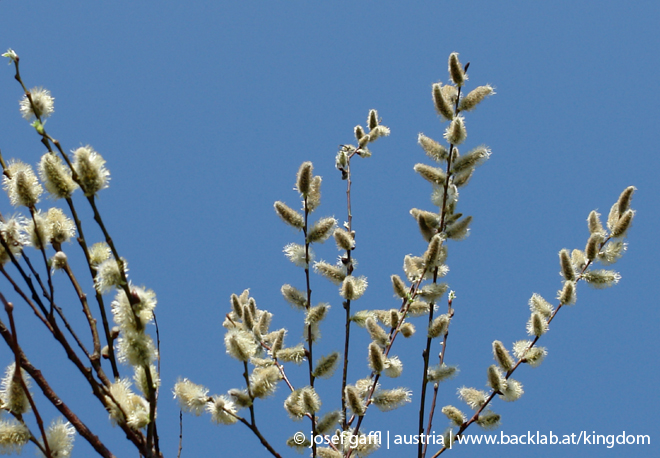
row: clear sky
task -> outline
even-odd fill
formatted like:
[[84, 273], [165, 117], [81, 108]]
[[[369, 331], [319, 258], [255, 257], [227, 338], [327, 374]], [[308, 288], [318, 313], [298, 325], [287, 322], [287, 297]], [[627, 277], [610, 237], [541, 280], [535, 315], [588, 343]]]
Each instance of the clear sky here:
[[[373, 144], [373, 157], [354, 163], [353, 214], [358, 243], [356, 274], [368, 276], [370, 287], [355, 308], [395, 308], [389, 276], [401, 273], [404, 254], [421, 254], [425, 247], [409, 208], [431, 209], [430, 186], [412, 171], [416, 162], [429, 162], [416, 142], [419, 131], [441, 141], [443, 130], [431, 103], [431, 83], [447, 80], [447, 56], [456, 50], [464, 63], [470, 61], [468, 88], [490, 83], [498, 92], [467, 117], [467, 149], [485, 143], [494, 153], [462, 192], [458, 210], [474, 216], [470, 238], [450, 245], [448, 282], [457, 295], [446, 361], [461, 366], [460, 376], [442, 385], [439, 405], [452, 404], [468, 410], [455, 396], [462, 385], [484, 388], [493, 339], [510, 343], [526, 337], [527, 301], [534, 291], [552, 300], [560, 286], [558, 250], [584, 247], [588, 234], [585, 218], [593, 208], [605, 214], [626, 185], [638, 187], [632, 206], [638, 210], [626, 255], [615, 267], [623, 276], [618, 286], [602, 291], [579, 284], [577, 305], [561, 311], [542, 341], [550, 353], [539, 369], [524, 367], [515, 374], [526, 392], [517, 403], [494, 402], [505, 434], [549, 433], [650, 434], [652, 446], [537, 446], [459, 447], [450, 456], [464, 457], [493, 452], [511, 457], [579, 457], [658, 456], [658, 324], [658, 195], [660, 8], [654, 1], [547, 2], [435, 1], [236, 2], [20, 1], [0, 1], [0, 49], [13, 48], [20, 55], [22, 74], [28, 87], [45, 86], [55, 96], [55, 111], [46, 128], [68, 151], [88, 143], [103, 155], [112, 174], [111, 187], [101, 192], [98, 203], [120, 252], [129, 262], [131, 280], [156, 291], [163, 361], [158, 423], [164, 455], [175, 457], [178, 443], [178, 406], [169, 393], [178, 377], [187, 377], [219, 394], [241, 385], [241, 365], [224, 353], [222, 321], [231, 295], [249, 287], [259, 306], [275, 313], [273, 328], [289, 326], [288, 345], [297, 343], [303, 318], [288, 307], [278, 291], [283, 283], [303, 284], [303, 273], [282, 256], [283, 246], [302, 237], [282, 224], [271, 208], [276, 199], [298, 206], [293, 184], [299, 163], [310, 159], [324, 180], [320, 215], [346, 220], [344, 185], [333, 165], [338, 145], [353, 142], [353, 126], [365, 123], [368, 109], [375, 108], [393, 134]], [[50, 339], [39, 341], [37, 323], [25, 312], [20, 325], [28, 355], [54, 383], [56, 389], [118, 456], [136, 456], [76, 374], [68, 378], [70, 365]], [[214, 426], [207, 417], [184, 416], [184, 457], [267, 456], [255, 437], [243, 425]], [[20, 87], [13, 79], [13, 67], [0, 65], [0, 148], [5, 158], [18, 157], [35, 165], [44, 150], [36, 135], [18, 113]], [[404, 361], [404, 376], [384, 383], [414, 389], [413, 402], [392, 413], [368, 412], [365, 429], [412, 435], [416, 431], [423, 331], [414, 340], [396, 343], [393, 351]], [[286, 456], [295, 454], [281, 442], [299, 429], [308, 430], [308, 422], [292, 423], [281, 408], [287, 390], [283, 384], [273, 398], [257, 404], [257, 417], [268, 439]], [[341, 348], [343, 311], [335, 287], [316, 275], [313, 279], [314, 300], [332, 303], [331, 316], [322, 327], [322, 353]], [[366, 331], [355, 328], [350, 379], [366, 376]], [[338, 408], [339, 375], [320, 383], [327, 409]], [[376, 456], [414, 456], [412, 446], [379, 451]], [[318, 257], [333, 261], [338, 253], [331, 242], [317, 249]], [[90, 448], [79, 436], [73, 456], [91, 456]], [[304, 383], [304, 367], [291, 369], [292, 379]], [[442, 432], [448, 420], [438, 413], [433, 425]], [[11, 362], [10, 352], [1, 346], [0, 365]], [[0, 205], [2, 214], [15, 212], [6, 199]], [[46, 419], [55, 414], [44, 406]]]

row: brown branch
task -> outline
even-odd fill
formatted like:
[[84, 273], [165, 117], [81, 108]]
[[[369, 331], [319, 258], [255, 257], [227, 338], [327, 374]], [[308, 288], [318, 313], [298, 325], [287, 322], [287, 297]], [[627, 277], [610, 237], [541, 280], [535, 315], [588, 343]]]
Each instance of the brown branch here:
[[257, 436], [264, 447], [276, 458], [281, 458], [281, 457], [261, 433], [256, 424], [256, 417], [254, 409], [254, 397], [251, 391], [247, 360], [243, 362], [244, 368], [243, 375], [247, 385], [247, 391], [252, 401], [249, 407], [250, 416], [250, 420], [249, 422], [243, 418], [223, 408], [223, 410], [233, 416], [239, 421], [245, 425]]
[[20, 365], [32, 378], [40, 388], [43, 394], [64, 417], [73, 425], [76, 430], [96, 451], [100, 455], [106, 458], [114, 458], [114, 456], [105, 446], [96, 435], [93, 434], [89, 429], [69, 408], [56, 394], [52, 389], [43, 376], [27, 359], [21, 348], [18, 346], [12, 347], [14, 338], [12, 334], [0, 319], [0, 334], [10, 348], [13, 348]]
[[[0, 271], [10, 283], [14, 289], [21, 297], [32, 309], [34, 313], [41, 322], [47, 327], [50, 332], [52, 332], [52, 328], [50, 324], [46, 318], [23, 291], [13, 279], [6, 271], [3, 265], [0, 264]], [[0, 236], [0, 241], [2, 238]]]
[[31, 407], [33, 412], [43, 439], [43, 446], [47, 456], [50, 457], [52, 456], [48, 443], [42, 419], [35, 403], [29, 391], [27, 384], [21, 375], [20, 354], [20, 349], [18, 342], [17, 333], [13, 313], [14, 307], [12, 303], [8, 302], [2, 293], [0, 293], [0, 299], [3, 303], [10, 322], [11, 333], [13, 337], [10, 347], [14, 354], [15, 360], [13, 379], [14, 383], [18, 381]]
[[[140, 452], [147, 457], [154, 456], [151, 447], [152, 441], [158, 442], [155, 425], [156, 392], [149, 367], [145, 367], [146, 380], [149, 385], [149, 391], [147, 395], [147, 400], [150, 404], [150, 412], [151, 416], [146, 441], [146, 448], [144, 437], [139, 431], [135, 431], [123, 422], [119, 424], [129, 440], [134, 443]], [[94, 394], [105, 407], [106, 403], [106, 390], [94, 379], [91, 369], [84, 366], [67, 341], [54, 320], [49, 320], [52, 327], [51, 331], [53, 335], [63, 347], [68, 357], [85, 377], [92, 388]], [[27, 90], [20, 76], [18, 65], [18, 59], [14, 59], [16, 73], [15, 78], [20, 84], [29, 100], [41, 127], [38, 132], [41, 136], [41, 140], [49, 152], [53, 152], [50, 141], [55, 145], [72, 171], [72, 178], [80, 185], [77, 175], [69, 159], [58, 142], [46, 133], [31, 96]], [[130, 304], [135, 305], [140, 299], [131, 294], [125, 274], [122, 261], [104, 225], [95, 203], [94, 196], [87, 196], [94, 213], [94, 218], [101, 229], [112, 252], [119, 265], [123, 283], [123, 289]], [[33, 293], [33, 297], [40, 306], [42, 313], [47, 314], [37, 295], [30, 278], [25, 275], [12, 254], [8, 249], [9, 254]], [[106, 325], [106, 335], [109, 341], [109, 346], [111, 351], [111, 338]], [[119, 375], [113, 364], [113, 370], [117, 376]], [[105, 322], [105, 312], [102, 307], [102, 314]], [[136, 319], [139, 328], [142, 323]], [[2, 240], [3, 246], [7, 244]], [[158, 457], [163, 456], [158, 452]]]
[[182, 450], [183, 430], [183, 419], [182, 410], [180, 410], [179, 415], [179, 442], [178, 449], [177, 458], [181, 457]]
[[54, 305], [54, 287], [52, 281], [51, 271], [49, 267], [48, 259], [46, 253], [45, 248], [47, 241], [41, 239], [41, 235], [38, 229], [36, 215], [36, 210], [34, 206], [30, 206], [29, 209], [33, 221], [34, 227], [34, 231], [38, 241], [39, 245], [39, 251], [41, 252], [47, 274], [47, 280], [50, 294], [48, 296], [43, 285], [41, 285], [43, 291], [44, 297], [46, 297], [50, 304], [50, 313], [52, 316]]
[[[459, 437], [469, 426], [477, 421], [481, 412], [488, 406], [496, 394], [499, 394], [494, 390], [493, 390], [482, 406], [475, 413], [469, 420], [462, 424], [455, 436], [455, 437]], [[510, 377], [522, 363], [526, 362], [525, 355], [530, 349], [534, 347], [539, 340], [541, 336], [536, 336], [529, 345], [525, 353], [505, 375], [507, 381]], [[582, 278], [584, 274], [593, 262], [592, 260], [589, 260], [582, 269], [575, 280], [576, 285]], [[560, 302], [555, 310], [547, 320], [548, 325], [556, 316], [564, 304]], [[611, 236], [605, 239], [599, 246], [599, 252], [611, 238]], [[445, 446], [436, 453], [432, 458], [436, 458], [448, 448]]]
[[[341, 394], [342, 416], [342, 428], [345, 432], [348, 426], [346, 415], [346, 398], [345, 389], [347, 385], [347, 375], [349, 359], [349, 349], [350, 337], [351, 317], [350, 313], [351, 307], [351, 300], [347, 299], [342, 303], [345, 310], [345, 338], [342, 377]], [[351, 191], [352, 181], [351, 177], [350, 160], [357, 152], [357, 147], [351, 154], [347, 155], [347, 162], [345, 170], [341, 172], [346, 175], [347, 185], [346, 193], [347, 199], [347, 232], [353, 237], [352, 216]], [[346, 250], [346, 259], [347, 275], [352, 275], [353, 271], [352, 254], [352, 249]]]
[[[432, 421], [434, 416], [438, 393], [439, 391], [439, 382], [434, 383], [434, 390], [429, 417], [426, 430], [426, 435], [429, 436], [432, 428]], [[442, 349], [439, 355], [439, 365], [442, 366], [444, 362], [448, 338], [448, 329], [443, 338]], [[453, 317], [454, 312], [452, 306], [453, 299], [450, 295], [448, 302], [448, 316]], [[423, 447], [422, 456], [425, 456], [427, 451], [428, 446], [428, 442], [426, 442]], [[427, 371], [428, 367], [425, 368]]]
[[[418, 430], [421, 437], [424, 432], [424, 414], [428, 381], [427, 374], [429, 363], [431, 343], [432, 338], [427, 338], [427, 343], [426, 348], [423, 352], [424, 365], [422, 379], [422, 389], [420, 399], [419, 426]], [[446, 208], [449, 186], [451, 178], [451, 169], [453, 154], [454, 144], [450, 142], [449, 152], [447, 161], [445, 181], [443, 185], [443, 194], [442, 205], [440, 213], [440, 224], [438, 230], [441, 234], [445, 230]], [[430, 431], [433, 413], [435, 409], [435, 402], [437, 398], [437, 383], [434, 388], [434, 395], [431, 408], [431, 413], [428, 423], [428, 430]], [[418, 458], [424, 458], [428, 444], [423, 444], [421, 440], [418, 445]], [[457, 116], [459, 111], [458, 107], [462, 88], [459, 85], [454, 108], [454, 115]], [[429, 327], [433, 318], [433, 303], [430, 304]], [[433, 283], [437, 283], [437, 274], [438, 270], [436, 266], [434, 273]], [[443, 348], [443, 355], [442, 359], [444, 359], [444, 345]], [[468, 63], [465, 68], [467, 72]], [[445, 334], [445, 345], [447, 336]]]
[[[307, 236], [308, 230], [308, 222], [309, 212], [307, 196], [305, 194], [304, 201], [304, 223], [303, 232], [305, 240], [305, 275], [306, 283], [307, 305], [307, 311], [309, 311], [311, 307], [311, 296], [312, 292], [311, 288], [309, 267], [310, 257], [310, 243]], [[310, 323], [307, 327], [307, 341], [308, 345], [307, 352], [309, 371], [309, 375], [310, 387], [314, 387], [315, 378], [313, 374], [313, 333], [312, 324]], [[316, 436], [316, 427], [315, 412], [311, 412], [312, 437]], [[314, 441], [312, 441], [312, 457], [316, 458], [316, 445]]]
[[[102, 323], [108, 350], [108, 356], [112, 369], [114, 380], [120, 377], [117, 365], [113, 344], [113, 340], [105, 307], [102, 295], [95, 289], [95, 295], [101, 315]], [[96, 272], [91, 262], [88, 249], [81, 222], [78, 217], [74, 204], [70, 197], [65, 199], [69, 207], [78, 232], [77, 240], [84, 254], [92, 280], [96, 277]], [[65, 156], [61, 148], [60, 153]], [[54, 143], [59, 147], [59, 142]]]
[[100, 366], [99, 361], [101, 350], [99, 337], [95, 319], [90, 311], [86, 296], [79, 284], [76, 277], [67, 261], [63, 268], [74, 288], [82, 306], [83, 312], [87, 320], [92, 336], [94, 349], [93, 354], [89, 357], [93, 366], [99, 366], [94, 368], [98, 371], [100, 370]]

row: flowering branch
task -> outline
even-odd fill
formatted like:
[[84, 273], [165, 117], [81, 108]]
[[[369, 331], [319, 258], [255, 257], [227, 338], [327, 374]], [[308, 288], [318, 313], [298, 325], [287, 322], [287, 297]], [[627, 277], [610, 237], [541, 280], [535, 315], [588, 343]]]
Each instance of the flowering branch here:
[[[3, 303], [9, 319], [10, 327], [13, 338], [11, 349], [15, 357], [15, 361], [12, 379], [11, 383], [18, 383], [30, 406], [34, 414], [44, 442], [43, 447], [47, 457], [51, 457], [51, 452], [48, 443], [42, 419], [31, 395], [25, 380], [21, 375], [20, 354], [16, 328], [13, 313], [13, 304], [7, 301], [3, 294], [0, 292], [0, 299]], [[22, 412], [15, 412], [20, 416]]]
[[[614, 271], [589, 269], [595, 261], [607, 265], [615, 263], [622, 255], [626, 245], [620, 240], [624, 237], [631, 224], [635, 212], [629, 206], [635, 188], [631, 186], [624, 190], [612, 207], [607, 222], [609, 233], [604, 229], [596, 211], [591, 212], [588, 219], [590, 235], [584, 251], [574, 249], [570, 258], [567, 250], [560, 250], [560, 263], [564, 280], [563, 288], [558, 292], [559, 303], [555, 309], [539, 295], [534, 294], [530, 300], [531, 316], [527, 326], [528, 333], [535, 336], [533, 340], [516, 342], [513, 348], [518, 360], [514, 363], [500, 341], [493, 342], [493, 352], [499, 367], [492, 365], [488, 371], [489, 385], [493, 388], [488, 396], [478, 390], [462, 388], [459, 392], [462, 399], [478, 409], [467, 422], [462, 413], [452, 406], [448, 406], [442, 411], [460, 428], [455, 435], [449, 434], [444, 446], [432, 458], [439, 456], [472, 424], [476, 423], [483, 427], [490, 427], [499, 423], [499, 416], [491, 412], [481, 415], [497, 394], [507, 401], [516, 401], [522, 394], [522, 386], [510, 377], [523, 362], [535, 367], [540, 364], [547, 353], [546, 349], [535, 346], [563, 306], [575, 304], [576, 298], [576, 284], [582, 279], [595, 288], [609, 287], [618, 282], [620, 276]], [[505, 375], [500, 370], [506, 370]]]
[[[48, 311], [42, 303], [30, 279], [19, 265], [14, 254], [22, 254], [21, 223], [12, 220], [3, 223], [3, 227], [15, 227], [14, 232], [3, 231], [3, 243], [4, 255], [11, 259], [31, 291], [33, 300], [38, 304], [41, 313], [26, 299], [37, 315], [66, 351], [68, 357], [85, 377], [104, 407], [117, 416], [112, 419], [120, 425], [145, 457], [160, 457], [159, 441], [155, 422], [158, 384], [157, 372], [151, 361], [157, 356], [151, 337], [145, 334], [145, 326], [154, 318], [153, 311], [155, 300], [151, 292], [132, 287], [127, 280], [125, 259], [120, 258], [95, 203], [96, 193], [107, 186], [109, 172], [104, 168], [105, 161], [90, 147], [78, 148], [73, 154], [73, 163], [64, 152], [59, 142], [48, 134], [44, 127], [44, 119], [53, 113], [53, 99], [48, 91], [41, 88], [28, 91], [20, 76], [18, 55], [10, 50], [3, 55], [9, 57], [16, 68], [15, 79], [19, 82], [25, 95], [21, 103], [21, 112], [26, 119], [37, 118], [32, 124], [48, 151], [41, 159], [39, 172], [49, 193], [55, 197], [66, 199], [74, 219], [79, 236], [78, 241], [83, 251], [94, 282], [108, 346], [101, 350], [95, 320], [87, 304], [86, 297], [68, 265], [67, 257], [61, 250], [61, 243], [74, 235], [73, 223], [65, 217], [59, 209], [50, 209], [46, 218], [35, 207], [43, 190], [31, 168], [18, 161], [8, 164], [0, 157], [4, 170], [4, 184], [13, 205], [27, 206], [32, 217], [32, 226], [28, 227], [32, 239], [31, 244], [41, 251], [48, 277], [48, 292], [41, 282], [39, 275], [25, 255], [25, 260], [50, 304]], [[51, 262], [53, 269], [65, 270], [81, 303], [93, 339], [94, 352], [90, 355], [54, 301], [54, 289], [51, 276]], [[122, 291], [123, 297], [118, 296], [112, 308], [121, 334], [117, 346], [136, 371], [136, 380], [146, 397], [145, 404], [133, 401], [128, 406], [125, 396], [136, 397], [119, 378], [113, 346], [118, 333], [110, 330], [101, 294], [114, 287]], [[105, 236], [108, 253], [103, 247], [88, 249], [71, 195], [78, 186], [82, 189], [94, 213], [94, 218]], [[85, 367], [61, 332], [53, 316], [55, 310], [89, 361], [101, 384], [95, 380], [92, 370]], [[105, 375], [100, 364], [101, 353], [110, 359], [116, 382], [112, 384]], [[45, 251], [49, 242], [56, 249], [56, 255], [49, 262]], [[51, 146], [55, 146], [69, 168], [64, 167]], [[11, 235], [15, 241], [11, 247], [6, 239]], [[139, 431], [140, 427], [146, 427], [146, 438]], [[60, 236], [54, 229], [67, 228]], [[10, 279], [15, 289], [21, 294], [17, 284]], [[114, 260], [107, 263], [109, 255], [114, 255]], [[5, 277], [10, 278], [3, 269]]]
[[[442, 204], [440, 208], [440, 221], [437, 233], [444, 233], [446, 228], [447, 208], [447, 203], [449, 187], [452, 182], [452, 162], [457, 154], [453, 153], [455, 149], [454, 141], [458, 142], [464, 135], [447, 136], [450, 140], [449, 153], [446, 159], [445, 179], [443, 185]], [[457, 54], [450, 55], [449, 69], [450, 75], [457, 88], [456, 96], [453, 105], [453, 113], [451, 119], [457, 119], [459, 112], [459, 102], [461, 98], [462, 85], [467, 78], [466, 74], [470, 64], [469, 61], [462, 70], [458, 62]], [[429, 335], [423, 355], [424, 362], [423, 367], [419, 417], [419, 427], [418, 431], [420, 435], [424, 434], [424, 412], [426, 400], [426, 392], [428, 381], [428, 373], [432, 338]], [[446, 105], [448, 101], [445, 100], [441, 91], [434, 91], [434, 99], [437, 111], [441, 114], [447, 112]], [[431, 405], [431, 412], [429, 416], [426, 429], [428, 434], [431, 429], [439, 385], [437, 381], [434, 385], [434, 394]], [[449, 321], [443, 336], [442, 350], [440, 356], [439, 367], [444, 363], [444, 359], [448, 334]], [[424, 458], [428, 444], [421, 440], [418, 446], [418, 458]], [[428, 323], [429, 328], [432, 327], [435, 304], [430, 302], [430, 309]], [[433, 274], [433, 283], [437, 283], [438, 267], [436, 267]], [[449, 320], [453, 317], [453, 311], [450, 301], [448, 313]]]
[[20, 367], [26, 371], [39, 386], [46, 397], [75, 428], [78, 433], [85, 438], [96, 451], [100, 455], [105, 458], [114, 458], [114, 456], [101, 442], [97, 436], [93, 434], [55, 393], [46, 381], [41, 372], [34, 368], [26, 358], [22, 350], [19, 346], [13, 346], [14, 336], [0, 320], [0, 334], [10, 348], [14, 351], [16, 356], [20, 362]]

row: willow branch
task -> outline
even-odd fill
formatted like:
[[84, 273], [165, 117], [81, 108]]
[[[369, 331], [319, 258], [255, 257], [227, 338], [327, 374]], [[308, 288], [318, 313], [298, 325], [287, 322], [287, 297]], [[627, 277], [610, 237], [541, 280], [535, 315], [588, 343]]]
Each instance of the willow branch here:
[[13, 312], [14, 307], [12, 303], [8, 302], [2, 293], [0, 293], [0, 299], [3, 303], [10, 322], [11, 333], [13, 337], [10, 347], [14, 353], [15, 361], [13, 377], [14, 382], [19, 382], [24, 393], [27, 398], [30, 405], [35, 416], [36, 421], [42, 436], [44, 449], [48, 457], [52, 456], [48, 443], [42, 419], [40, 414], [24, 379], [21, 375], [20, 352]]
[[[52, 389], [43, 376], [27, 359], [21, 348], [17, 346], [12, 349], [19, 354], [16, 356], [20, 363], [20, 367], [24, 369], [32, 378], [39, 387], [44, 395], [53, 405], [74, 427], [81, 436], [86, 439], [98, 454], [105, 458], [114, 458], [114, 456], [105, 446], [96, 435], [93, 434], [89, 429], [69, 408], [56, 394]], [[0, 334], [11, 349], [14, 337], [0, 319]]]

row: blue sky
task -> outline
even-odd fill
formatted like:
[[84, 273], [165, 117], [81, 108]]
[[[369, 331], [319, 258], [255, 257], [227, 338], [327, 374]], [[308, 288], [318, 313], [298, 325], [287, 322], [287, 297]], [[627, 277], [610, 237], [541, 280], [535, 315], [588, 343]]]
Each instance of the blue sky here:
[[[485, 2], [254, 2], [15, 2], [0, 2], [0, 48], [17, 50], [27, 86], [46, 86], [55, 97], [55, 113], [46, 126], [68, 151], [89, 143], [106, 158], [112, 177], [110, 188], [100, 194], [99, 205], [120, 252], [129, 262], [131, 281], [152, 288], [158, 296], [163, 378], [158, 421], [165, 456], [176, 456], [179, 409], [169, 393], [177, 377], [187, 377], [219, 394], [241, 385], [241, 366], [224, 353], [222, 320], [231, 294], [249, 287], [259, 306], [275, 314], [273, 327], [289, 326], [288, 344], [296, 344], [303, 321], [278, 294], [282, 283], [303, 284], [302, 271], [283, 258], [282, 247], [301, 238], [281, 223], [271, 207], [275, 199], [298, 205], [292, 186], [299, 163], [310, 159], [324, 180], [322, 204], [317, 213], [345, 220], [345, 189], [333, 161], [339, 144], [353, 142], [353, 126], [364, 123], [369, 109], [376, 108], [392, 135], [373, 144], [373, 156], [354, 165], [353, 212], [358, 241], [356, 274], [368, 276], [370, 287], [355, 308], [396, 308], [388, 277], [401, 271], [404, 254], [421, 254], [425, 245], [408, 210], [413, 207], [432, 210], [429, 187], [412, 169], [416, 162], [428, 162], [416, 140], [419, 132], [440, 140], [444, 129], [434, 112], [429, 90], [433, 81], [447, 81], [447, 55], [455, 50], [470, 66], [468, 88], [490, 83], [498, 92], [467, 117], [467, 148], [486, 143], [494, 153], [462, 192], [458, 210], [474, 216], [470, 238], [450, 245], [448, 281], [457, 294], [446, 362], [460, 365], [461, 376], [441, 386], [440, 404], [461, 405], [454, 394], [461, 385], [484, 387], [493, 339], [509, 344], [526, 336], [527, 301], [534, 291], [551, 300], [560, 286], [558, 250], [584, 247], [588, 234], [585, 220], [592, 208], [606, 214], [624, 186], [638, 187], [632, 206], [638, 210], [626, 256], [615, 266], [623, 276], [617, 287], [602, 291], [579, 285], [577, 306], [561, 311], [542, 342], [550, 354], [540, 368], [518, 370], [526, 394], [514, 404], [496, 402], [492, 408], [503, 416], [501, 431], [508, 434], [547, 433], [650, 434], [652, 446], [560, 446], [562, 456], [657, 456], [660, 436], [655, 418], [659, 403], [657, 275], [658, 179], [658, 70], [660, 9], [656, 2]], [[29, 357], [52, 379], [57, 390], [119, 457], [133, 453], [77, 376], [67, 378], [69, 364], [49, 340], [25, 339]], [[244, 426], [217, 427], [205, 417], [184, 416], [184, 457], [267, 454]], [[17, 110], [21, 93], [10, 66], [2, 65], [0, 76], [0, 146], [3, 156], [36, 164], [44, 149]], [[403, 378], [386, 383], [414, 389], [414, 402], [392, 413], [369, 412], [364, 428], [400, 434], [415, 433], [422, 343], [419, 338], [394, 345], [405, 366]], [[277, 440], [309, 426], [288, 420], [281, 406], [286, 394], [284, 385], [273, 398], [256, 406], [267, 437], [287, 456], [294, 454]], [[314, 276], [314, 300], [331, 302], [333, 314], [322, 328], [321, 352], [340, 348], [342, 306], [334, 286]], [[366, 376], [366, 332], [355, 327], [350, 379]], [[498, 446], [494, 452], [517, 456], [558, 456], [551, 446]], [[337, 408], [338, 375], [323, 384], [327, 409]], [[317, 249], [318, 257], [333, 261], [338, 253], [331, 242]], [[39, 335], [28, 314], [23, 314], [20, 335]], [[466, 446], [451, 451], [456, 458], [489, 451]], [[415, 449], [381, 450], [377, 456], [411, 456]], [[74, 456], [90, 455], [89, 447], [78, 437]], [[11, 362], [7, 347], [0, 348], [0, 364]], [[304, 370], [292, 368], [292, 378], [304, 383]], [[447, 420], [439, 414], [433, 423], [442, 431]], [[0, 206], [3, 215], [14, 211], [6, 200]], [[55, 414], [44, 406], [46, 419]]]

